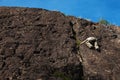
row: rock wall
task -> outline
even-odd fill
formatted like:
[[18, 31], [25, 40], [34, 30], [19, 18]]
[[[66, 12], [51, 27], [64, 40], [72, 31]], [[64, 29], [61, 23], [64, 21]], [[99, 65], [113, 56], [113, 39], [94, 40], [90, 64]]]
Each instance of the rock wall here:
[[[5, 7], [0, 7], [0, 80], [119, 80], [120, 78], [120, 31], [119, 27], [110, 26], [106, 26], [101, 24], [95, 23], [82, 19], [76, 18], [72, 16], [66, 16], [60, 12], [44, 10], [45, 9], [25, 8], [21, 8], [13, 7], [15, 8]], [[93, 49], [89, 49], [85, 44], [81, 45], [80, 46], [80, 42], [90, 36], [94, 36], [98, 38], [98, 42], [100, 47], [100, 51], [99, 52]]]

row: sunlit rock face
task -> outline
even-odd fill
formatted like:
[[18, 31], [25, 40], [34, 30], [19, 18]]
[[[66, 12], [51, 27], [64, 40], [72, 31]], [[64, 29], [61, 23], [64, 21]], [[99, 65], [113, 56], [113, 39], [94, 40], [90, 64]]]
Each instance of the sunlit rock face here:
[[[54, 11], [50, 11], [43, 9], [28, 8], [8, 7], [0, 7], [0, 80], [119, 80], [120, 78], [120, 28], [115, 26], [107, 26], [97, 23], [92, 22], [87, 20], [78, 18], [71, 16], [67, 16], [59, 12]], [[92, 36], [98, 38], [98, 43], [100, 48], [100, 52], [94, 49], [90, 49], [84, 44], [80, 45], [81, 42], [87, 38]]]

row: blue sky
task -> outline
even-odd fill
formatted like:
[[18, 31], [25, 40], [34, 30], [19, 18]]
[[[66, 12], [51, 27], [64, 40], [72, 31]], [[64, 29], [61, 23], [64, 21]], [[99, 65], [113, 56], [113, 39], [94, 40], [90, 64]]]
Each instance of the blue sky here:
[[96, 22], [101, 18], [105, 19], [111, 23], [118, 25], [120, 25], [120, 0], [0, 0], [0, 6], [12, 6], [23, 7], [27, 7], [42, 8], [50, 10], [56, 10], [66, 14], [67, 15], [72, 15], [78, 17], [86, 18]]

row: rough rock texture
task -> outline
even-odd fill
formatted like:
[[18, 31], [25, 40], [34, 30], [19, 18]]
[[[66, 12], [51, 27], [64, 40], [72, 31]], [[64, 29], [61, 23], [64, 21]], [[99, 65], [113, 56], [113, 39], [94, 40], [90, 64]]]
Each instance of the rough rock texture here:
[[[106, 26], [101, 24], [95, 23], [82, 19], [76, 18], [72, 16], [66, 16], [63, 14], [59, 12], [53, 11], [48, 11], [43, 9], [23, 8], [16, 8], [0, 7], [0, 80], [119, 80], [120, 78], [120, 29], [119, 27], [111, 26]], [[100, 47], [100, 51], [97, 51], [93, 49], [89, 49], [85, 44], [81, 45], [78, 44], [85, 39], [90, 36], [94, 36], [98, 38], [98, 42]]]

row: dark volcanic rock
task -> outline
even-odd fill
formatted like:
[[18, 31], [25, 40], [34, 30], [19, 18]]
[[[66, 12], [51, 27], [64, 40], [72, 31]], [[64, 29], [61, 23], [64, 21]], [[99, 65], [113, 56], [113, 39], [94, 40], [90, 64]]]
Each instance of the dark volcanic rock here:
[[[83, 19], [79, 19], [71, 16], [65, 16], [64, 14], [54, 11], [48, 11], [43, 9], [25, 8], [15, 8], [1, 7], [0, 10], [0, 80], [119, 80], [120, 78], [120, 28], [118, 27], [110, 26], [106, 26], [88, 21]], [[78, 43], [77, 39], [80, 42], [90, 36], [94, 36], [98, 38], [99, 40], [98, 42], [100, 46], [100, 51], [92, 50], [88, 48], [83, 44], [84, 45], [78, 45]], [[78, 52], [80, 53], [80, 57], [78, 57]]]

